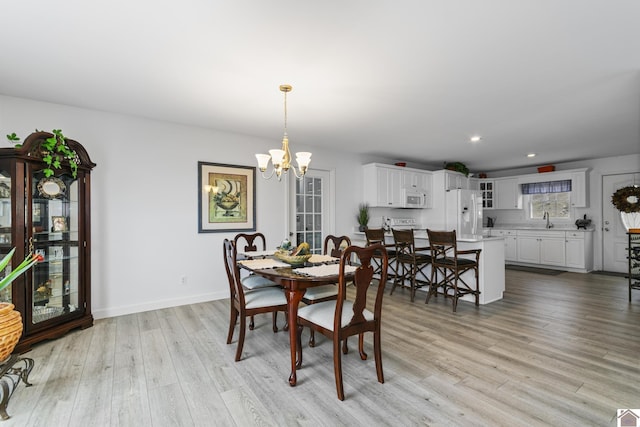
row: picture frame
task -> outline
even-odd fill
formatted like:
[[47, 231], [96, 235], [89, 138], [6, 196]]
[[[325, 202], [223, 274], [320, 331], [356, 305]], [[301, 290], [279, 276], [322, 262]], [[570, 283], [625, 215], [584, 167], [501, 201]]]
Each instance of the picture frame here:
[[198, 161], [198, 233], [244, 231], [256, 231], [256, 226], [256, 168], [248, 166], [213, 163]]
[[52, 226], [51, 231], [54, 232], [63, 232], [68, 231], [67, 220], [67, 218], [63, 216], [52, 216]]

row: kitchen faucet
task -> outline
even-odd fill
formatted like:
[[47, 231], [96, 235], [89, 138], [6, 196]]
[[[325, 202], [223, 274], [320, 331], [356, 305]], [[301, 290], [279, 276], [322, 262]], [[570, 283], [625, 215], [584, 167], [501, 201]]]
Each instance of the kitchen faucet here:
[[554, 224], [550, 223], [550, 216], [548, 211], [544, 211], [543, 215], [543, 219], [546, 219], [546, 228], [549, 229], [553, 227], [553, 225]]

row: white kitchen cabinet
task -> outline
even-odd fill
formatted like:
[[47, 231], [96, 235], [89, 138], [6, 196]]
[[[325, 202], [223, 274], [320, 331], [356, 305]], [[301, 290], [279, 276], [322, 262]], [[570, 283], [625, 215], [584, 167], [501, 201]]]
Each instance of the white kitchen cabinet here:
[[494, 180], [494, 189], [495, 187], [494, 195], [495, 199], [494, 202], [495, 209], [522, 209], [522, 196], [519, 185], [518, 178], [498, 178]]
[[491, 236], [499, 236], [504, 238], [505, 254], [505, 261], [518, 261], [517, 252], [517, 230], [513, 230], [491, 229]]
[[580, 171], [571, 172], [572, 189], [571, 192], [571, 207], [588, 207], [588, 199], [586, 170], [578, 170]]
[[522, 262], [555, 266], [565, 266], [565, 233], [562, 231], [530, 231], [522, 230], [517, 232], [517, 261]]
[[445, 190], [464, 189], [469, 189], [469, 181], [468, 177], [463, 174], [462, 173], [448, 170], [445, 170]]
[[430, 188], [430, 175], [427, 171], [411, 170], [403, 170], [401, 176], [402, 174], [402, 188], [411, 188], [421, 190], [426, 190]]
[[394, 167], [376, 164], [363, 165], [363, 174], [364, 202], [369, 204], [372, 207], [402, 207], [401, 192], [401, 182], [402, 175], [399, 169]]
[[494, 209], [494, 180], [481, 179], [478, 183], [478, 189], [482, 192], [483, 204], [483, 209]]
[[593, 270], [593, 254], [592, 245], [593, 233], [585, 231], [567, 231], [565, 233], [566, 267], [574, 268], [589, 271]]
[[540, 264], [565, 267], [565, 240], [563, 232], [557, 232], [559, 233], [557, 237], [548, 237], [546, 236], [540, 239]]
[[369, 204], [372, 207], [403, 207], [403, 188], [411, 188], [426, 193], [425, 207], [431, 207], [432, 203], [432, 179], [430, 171], [422, 171], [418, 169], [405, 168], [396, 166], [373, 163], [363, 166], [363, 176], [364, 202]]

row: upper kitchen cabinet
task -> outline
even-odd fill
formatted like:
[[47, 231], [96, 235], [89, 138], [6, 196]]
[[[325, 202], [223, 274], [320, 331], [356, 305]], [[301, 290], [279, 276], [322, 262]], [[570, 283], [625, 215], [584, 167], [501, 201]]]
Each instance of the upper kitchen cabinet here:
[[402, 174], [399, 168], [386, 165], [374, 164], [368, 164], [363, 166], [363, 172], [364, 202], [369, 204], [372, 207], [402, 207], [401, 191], [402, 179]]
[[363, 176], [364, 202], [369, 204], [372, 207], [387, 207], [398, 208], [407, 207], [406, 199], [411, 198], [413, 193], [420, 194], [420, 198], [425, 200], [420, 207], [427, 208], [431, 206], [431, 192], [432, 185], [431, 172], [417, 169], [407, 168], [381, 164], [373, 163], [363, 166]]
[[445, 178], [445, 190], [465, 189], [469, 189], [469, 181], [468, 177], [463, 174], [462, 173], [448, 170], [444, 170]]
[[580, 170], [575, 170], [570, 173], [572, 185], [571, 196], [571, 207], [588, 207], [589, 205], [588, 200], [587, 181], [587, 169]]
[[520, 189], [518, 176], [513, 178], [496, 178], [494, 181], [494, 195], [495, 199], [494, 201], [495, 209], [522, 209], [522, 195]]
[[494, 209], [494, 180], [480, 179], [478, 185], [478, 189], [482, 192], [483, 206], [484, 209]]

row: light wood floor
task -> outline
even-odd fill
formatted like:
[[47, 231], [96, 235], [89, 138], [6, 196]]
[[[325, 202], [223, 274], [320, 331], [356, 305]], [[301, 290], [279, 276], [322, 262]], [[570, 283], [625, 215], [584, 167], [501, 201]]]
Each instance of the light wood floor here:
[[385, 295], [383, 335], [383, 360], [385, 384], [377, 383], [370, 337], [366, 341], [370, 359], [361, 362], [352, 339], [350, 352], [343, 360], [346, 401], [336, 399], [329, 342], [321, 335], [315, 348], [304, 347], [305, 366], [298, 372], [298, 387], [288, 386], [289, 362], [287, 333], [272, 334], [269, 315], [256, 317], [256, 330], [248, 332], [242, 361], [234, 362], [237, 334], [232, 345], [225, 345], [228, 317], [228, 300], [216, 301], [95, 321], [95, 326], [37, 346], [27, 355], [35, 360], [30, 389], [20, 385], [7, 408], [12, 418], [2, 426], [277, 426], [356, 425], [523, 426], [616, 426], [616, 408], [640, 408], [640, 291], [628, 303], [626, 279], [593, 274], [564, 273], [554, 276], [507, 270], [507, 290], [502, 301], [479, 307], [460, 301], [456, 315], [441, 297], [425, 306], [422, 292], [410, 304], [408, 291], [396, 290], [393, 296]]

